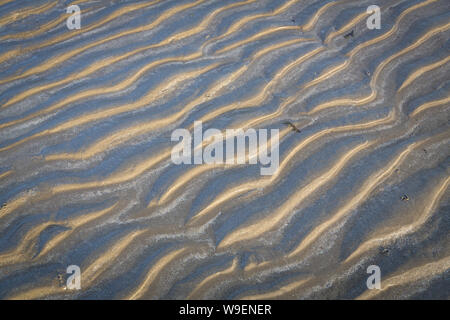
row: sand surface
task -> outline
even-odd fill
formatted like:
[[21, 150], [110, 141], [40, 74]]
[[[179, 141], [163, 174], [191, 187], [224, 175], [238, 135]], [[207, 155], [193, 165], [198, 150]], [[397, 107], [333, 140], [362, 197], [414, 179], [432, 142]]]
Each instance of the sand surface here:
[[[279, 0], [51, 1], [0, 0], [0, 299], [450, 299], [450, 93], [450, 2], [446, 0]], [[262, 176], [259, 165], [175, 165], [171, 160], [171, 133], [178, 128], [192, 129], [194, 121], [202, 120], [204, 128], [280, 129], [279, 168], [273, 176]], [[81, 30], [68, 30], [66, 8], [77, 3], [81, 9]], [[380, 266], [382, 290], [369, 290], [366, 285], [369, 265]], [[81, 290], [67, 290], [68, 265], [81, 267]], [[370, 4], [381, 7], [381, 29], [369, 30], [366, 24]]]

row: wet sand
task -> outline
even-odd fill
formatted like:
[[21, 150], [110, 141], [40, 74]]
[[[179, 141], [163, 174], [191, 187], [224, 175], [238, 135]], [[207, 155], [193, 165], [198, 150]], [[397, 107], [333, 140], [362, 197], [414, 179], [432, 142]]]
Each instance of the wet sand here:
[[[88, 1], [0, 1], [0, 299], [450, 299], [450, 205], [449, 201], [450, 167], [450, 4], [447, 0], [331, 1], [306, 0]], [[279, 168], [273, 176], [260, 176], [260, 165], [174, 165], [171, 160], [171, 133], [180, 127], [191, 131], [199, 119], [205, 128], [280, 129]], [[77, 3], [82, 10], [80, 30], [68, 30], [66, 7]], [[76, 264], [81, 270], [81, 290], [66, 289], [67, 266]], [[366, 7], [375, 4], [381, 8], [381, 29], [368, 30]], [[366, 285], [369, 265], [380, 266], [382, 290], [369, 290]]]

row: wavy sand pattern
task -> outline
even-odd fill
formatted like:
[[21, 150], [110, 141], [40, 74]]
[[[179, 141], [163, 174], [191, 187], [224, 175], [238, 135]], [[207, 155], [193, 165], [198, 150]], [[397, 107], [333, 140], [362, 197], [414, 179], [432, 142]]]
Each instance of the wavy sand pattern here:
[[[274, 0], [34, 1], [2, 0], [0, 8], [0, 298], [7, 299], [367, 299], [450, 298], [450, 188], [450, 2], [446, 0]], [[171, 132], [178, 128], [192, 129], [195, 120], [202, 120], [204, 128], [263, 128], [280, 130], [280, 169], [272, 176], [261, 176], [258, 165], [176, 165], [171, 162]], [[74, 291], [65, 289], [66, 267], [78, 264], [82, 275], [82, 290]], [[68, 30], [66, 7], [77, 3], [82, 10], [81, 30]], [[367, 266], [379, 265], [382, 275], [382, 290], [367, 290]], [[368, 30], [366, 7], [375, 4], [381, 8], [382, 29]], [[300, 133], [285, 124], [293, 123]]]

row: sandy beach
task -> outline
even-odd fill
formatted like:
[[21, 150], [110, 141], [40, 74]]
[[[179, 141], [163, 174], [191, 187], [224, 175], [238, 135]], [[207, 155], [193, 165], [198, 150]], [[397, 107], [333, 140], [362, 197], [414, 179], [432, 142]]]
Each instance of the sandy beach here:
[[[0, 299], [450, 299], [450, 2], [446, 0], [172, 0], [36, 1], [0, 0]], [[194, 136], [195, 121], [202, 121], [203, 130], [214, 129], [219, 133], [230, 129], [279, 130], [277, 170], [268, 175], [261, 174], [260, 163], [173, 163], [171, 155], [175, 142], [170, 139], [176, 129], [185, 129]], [[373, 264], [381, 269], [381, 289], [369, 289], [367, 268]], [[67, 266], [80, 267], [81, 289], [67, 288]], [[81, 27], [69, 29], [67, 8], [73, 4], [80, 8]], [[368, 6], [380, 7], [381, 28], [368, 29]], [[273, 139], [258, 147], [272, 147]]]

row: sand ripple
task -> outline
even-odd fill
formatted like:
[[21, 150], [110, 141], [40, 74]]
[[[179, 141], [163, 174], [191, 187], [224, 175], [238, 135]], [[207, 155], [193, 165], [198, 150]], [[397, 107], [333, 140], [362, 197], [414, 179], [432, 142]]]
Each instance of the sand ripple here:
[[[450, 241], [449, 235], [450, 133], [450, 3], [445, 0], [380, 0], [382, 29], [368, 30], [366, 9], [373, 1], [263, 0], [73, 1], [82, 8], [82, 29], [69, 31], [64, 24], [68, 16], [62, 1], [24, 1], [0, 0], [0, 299], [98, 299], [326, 299], [449, 298]], [[215, 128], [280, 128], [280, 168], [273, 176], [261, 176], [255, 165], [175, 166], [171, 161], [171, 132], [179, 127], [192, 130], [194, 120], [202, 120], [204, 126]], [[79, 265], [82, 273], [82, 290], [65, 290], [66, 266]], [[375, 263], [382, 271], [382, 290], [368, 290], [366, 267]], [[293, 122], [302, 132], [292, 131], [285, 121]]]

